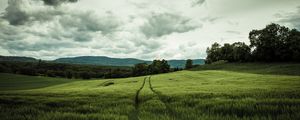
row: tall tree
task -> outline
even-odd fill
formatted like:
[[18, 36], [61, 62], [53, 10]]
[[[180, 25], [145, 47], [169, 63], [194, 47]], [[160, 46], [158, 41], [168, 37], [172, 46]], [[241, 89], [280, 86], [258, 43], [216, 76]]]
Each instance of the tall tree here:
[[148, 65], [145, 63], [138, 63], [140, 64], [135, 64], [132, 71], [133, 76], [138, 76], [147, 75], [148, 73]]
[[208, 64], [209, 64], [216, 61], [220, 60], [221, 56], [221, 52], [220, 45], [221, 44], [216, 43], [212, 44], [211, 48], [207, 48], [206, 53], [207, 53], [207, 57], [205, 62]]
[[186, 62], [185, 67], [185, 69], [191, 69], [193, 66], [193, 61], [190, 59], [189, 58]]
[[233, 61], [236, 62], [246, 62], [251, 60], [251, 51], [250, 47], [243, 42], [237, 42], [232, 44], [233, 50]]
[[254, 55], [256, 60], [259, 61], [264, 61], [268, 62], [277, 61], [285, 61], [287, 52], [288, 52], [287, 49], [286, 42], [287, 44], [287, 39], [289, 36], [290, 32], [289, 28], [272, 23], [272, 24], [265, 26], [267, 27], [261, 30], [253, 30], [249, 33], [249, 37], [251, 45], [250, 46], [254, 49], [253, 54]]
[[161, 62], [161, 66], [160, 67], [161, 71], [159, 72], [163, 73], [166, 73], [170, 71], [170, 66], [167, 61], [163, 59]]
[[287, 47], [288, 45], [287, 51], [288, 49], [287, 58], [290, 59], [292, 61], [296, 62], [300, 62], [300, 32], [295, 29], [294, 29], [290, 31], [290, 36], [286, 39], [288, 39], [287, 42]]

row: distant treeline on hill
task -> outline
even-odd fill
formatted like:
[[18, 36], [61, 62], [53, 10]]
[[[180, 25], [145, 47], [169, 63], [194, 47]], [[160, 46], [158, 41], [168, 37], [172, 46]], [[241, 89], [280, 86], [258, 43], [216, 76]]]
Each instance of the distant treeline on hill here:
[[129, 67], [123, 67], [103, 66], [81, 65], [74, 64], [52, 63], [47, 62], [43, 61], [39, 60], [41, 61], [31, 62], [9, 61], [1, 61], [0, 64], [0, 72], [8, 73], [19, 74], [34, 76], [43, 76], [52, 77], [73, 78], [82, 79], [99, 78], [117, 78], [126, 77], [130, 76], [131, 72], [131, 68]]
[[[153, 62], [152, 61], [136, 59], [134, 58], [114, 58], [103, 56], [77, 56], [79, 57], [75, 57], [59, 58], [54, 60], [46, 61], [49, 62], [57, 63], [76, 64], [88, 65], [113, 66], [128, 66], [132, 67], [136, 64], [141, 63], [145, 63], [150, 64]], [[0, 61], [12, 61], [31, 62], [36, 62], [39, 60], [34, 58], [29, 57], [11, 56], [0, 56]], [[185, 66], [186, 60], [167, 60], [167, 61], [171, 68], [184, 68]], [[194, 64], [198, 64], [200, 65], [205, 63], [205, 60], [203, 59], [192, 59]]]
[[250, 45], [249, 46], [242, 42], [238, 42], [231, 44], [224, 44], [222, 47], [219, 43], [214, 43], [211, 47], [207, 49], [207, 57], [205, 62], [208, 64], [222, 60], [230, 62], [300, 62], [300, 32], [295, 29], [290, 29], [284, 26], [281, 26], [277, 24], [271, 23], [273, 24], [267, 25], [265, 29], [259, 30], [253, 30], [249, 33]]
[[[38, 61], [30, 62], [32, 61], [26, 62], [15, 61], [11, 60], [13, 61], [0, 61], [0, 72], [7, 73], [20, 74], [34, 76], [60, 77], [65, 78], [70, 78], [68, 79], [74, 78], [79, 79], [102, 78], [123, 78], [128, 77], [145, 75], [152, 74], [166, 73], [169, 72], [181, 70], [180, 68], [170, 68], [170, 66], [167, 61], [163, 60], [154, 60], [152, 64], [149, 65], [145, 63], [138, 64], [133, 67], [111, 66], [104, 66], [84, 65], [74, 64], [56, 63], [48, 62], [40, 60]], [[141, 70], [140, 66], [145, 64], [146, 69], [142, 68]], [[26, 59], [28, 58], [23, 58]]]

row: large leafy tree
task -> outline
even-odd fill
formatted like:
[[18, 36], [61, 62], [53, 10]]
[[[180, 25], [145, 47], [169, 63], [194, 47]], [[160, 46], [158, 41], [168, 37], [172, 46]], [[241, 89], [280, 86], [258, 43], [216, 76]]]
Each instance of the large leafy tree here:
[[292, 61], [296, 62], [300, 62], [300, 32], [295, 29], [294, 29], [290, 31], [290, 34], [288, 38], [287, 37], [288, 42], [286, 44], [288, 53], [287, 54], [287, 58]]
[[214, 43], [211, 47], [207, 49], [207, 56], [206, 63], [211, 63], [220, 60], [226, 60], [230, 62], [245, 62], [253, 60], [263, 62], [300, 62], [300, 32], [295, 29], [290, 30], [289, 28], [272, 23], [268, 25], [263, 29], [259, 30], [252, 30], [249, 34], [250, 46], [246, 45], [246, 44], [241, 42], [237, 42], [232, 44], [224, 44], [224, 46], [220, 46], [218, 43]]
[[288, 56], [287, 57], [288, 52], [289, 52], [287, 48], [288, 48], [287, 44], [289, 41], [288, 39], [290, 35], [290, 30], [289, 28], [272, 23], [273, 24], [267, 25], [265, 29], [259, 30], [253, 30], [249, 33], [250, 45], [254, 50], [253, 53], [255, 60], [260, 61], [272, 62], [273, 61], [284, 61], [286, 60]]
[[193, 61], [190, 59], [189, 58], [186, 62], [185, 67], [185, 69], [191, 69], [193, 66]]
[[211, 48], [208, 48], [207, 51], [207, 56], [206, 63], [209, 64], [213, 62], [215, 62], [221, 60], [226, 60], [230, 62], [246, 62], [250, 60], [250, 54], [251, 50], [249, 46], [242, 42], [235, 42], [237, 43], [229, 44], [227, 43], [222, 46], [217, 43], [214, 43]]
[[140, 64], [136, 64], [133, 68], [132, 72], [133, 76], [138, 76], [147, 75], [148, 73], [148, 64], [144, 63], [138, 63]]
[[220, 44], [216, 43], [215, 43], [213, 44], [212, 44], [211, 48], [207, 48], [206, 53], [207, 53], [207, 57], [205, 62], [208, 64], [212, 63], [213, 62], [217, 61], [221, 59], [221, 54], [222, 56], [221, 51], [220, 46], [221, 48]]
[[233, 50], [232, 53], [233, 61], [238, 62], [243, 62], [250, 61], [251, 53], [250, 55], [251, 50], [249, 46], [242, 42], [235, 42], [237, 43], [233, 43], [232, 46]]

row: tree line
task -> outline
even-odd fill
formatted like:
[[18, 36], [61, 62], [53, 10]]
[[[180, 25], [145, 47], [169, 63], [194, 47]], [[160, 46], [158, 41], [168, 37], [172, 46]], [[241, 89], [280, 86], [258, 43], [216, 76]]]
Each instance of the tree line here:
[[29, 62], [7, 61], [0, 61], [0, 72], [5, 73], [21, 74], [25, 75], [36, 76], [59, 77], [73, 79], [71, 78], [80, 79], [103, 78], [123, 78], [135, 76], [139, 76], [153, 74], [166, 73], [174, 71], [183, 70], [179, 68], [170, 68], [170, 66], [166, 60], [155, 60], [150, 64], [143, 63], [137, 64], [133, 67], [100, 66], [86, 65], [73, 64], [57, 63], [47, 62], [40, 60], [37, 62]]
[[150, 75], [155, 74], [166, 73], [176, 71], [183, 70], [179, 68], [175, 68], [171, 69], [170, 66], [167, 61], [163, 59], [164, 60], [155, 60], [150, 64], [142, 63], [134, 65], [133, 70], [133, 76], [137, 76]]
[[5, 73], [21, 74], [25, 75], [36, 76], [59, 77], [66, 78], [86, 79], [95, 78], [118, 78], [129, 77], [131, 74], [131, 68], [129, 67], [124, 67], [102, 66], [82, 65], [74, 64], [52, 63], [39, 60], [38, 62], [30, 62], [8, 61], [1, 61], [0, 64], [0, 72]]
[[300, 32], [295, 29], [290, 29], [284, 26], [277, 24], [273, 23], [268, 25], [264, 28], [260, 30], [253, 30], [249, 33], [250, 45], [246, 45], [245, 43], [241, 42], [236, 42], [232, 44], [227, 43], [222, 46], [217, 43], [212, 44], [212, 46], [207, 49], [206, 54], [207, 52], [206, 64], [208, 64], [222, 60], [225, 60], [229, 62], [300, 62]]

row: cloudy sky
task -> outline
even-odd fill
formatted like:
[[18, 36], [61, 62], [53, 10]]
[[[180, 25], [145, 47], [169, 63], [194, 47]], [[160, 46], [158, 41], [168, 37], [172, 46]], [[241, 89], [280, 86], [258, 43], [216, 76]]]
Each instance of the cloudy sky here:
[[273, 22], [293, 28], [300, 29], [300, 0], [0, 0], [0, 55], [19, 56], [27, 56], [49, 60], [61, 57], [84, 56], [105, 56], [127, 58], [136, 58], [149, 60], [156, 59], [176, 59], [199, 58], [206, 58], [205, 49], [215, 42], [224, 43], [230, 43], [238, 41], [242, 41], [248, 43], [248, 33], [253, 29], [260, 29]]

